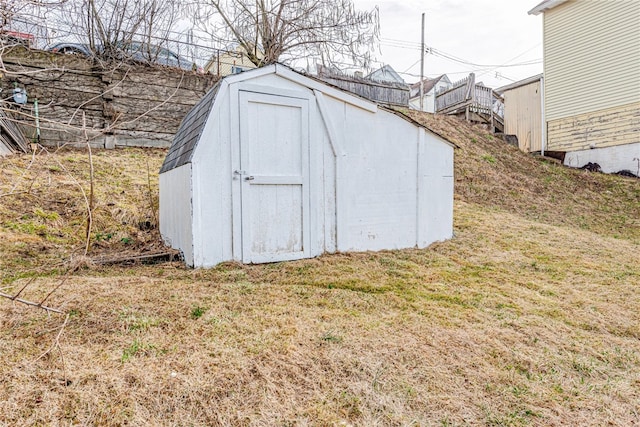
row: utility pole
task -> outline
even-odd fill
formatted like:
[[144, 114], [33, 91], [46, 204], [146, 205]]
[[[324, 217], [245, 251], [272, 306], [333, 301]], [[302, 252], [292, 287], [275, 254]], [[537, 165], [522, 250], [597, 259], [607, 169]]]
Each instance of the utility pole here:
[[420, 105], [420, 110], [424, 112], [424, 90], [423, 86], [424, 72], [424, 63], [425, 41], [424, 43], [425, 35], [425, 13], [422, 13], [422, 20], [421, 43], [421, 66], [419, 87]]

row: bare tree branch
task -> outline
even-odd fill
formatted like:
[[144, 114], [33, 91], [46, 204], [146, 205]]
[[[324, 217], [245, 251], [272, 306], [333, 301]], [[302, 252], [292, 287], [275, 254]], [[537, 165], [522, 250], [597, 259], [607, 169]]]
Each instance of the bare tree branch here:
[[39, 303], [34, 302], [27, 300], [19, 298], [15, 298], [14, 296], [4, 293], [5, 292], [0, 292], [0, 297], [6, 298], [20, 303], [40, 308], [48, 312], [53, 312], [61, 314], [65, 313], [61, 310], [54, 308], [42, 305]]
[[378, 45], [379, 31], [379, 17], [377, 8], [367, 11], [359, 11], [355, 9], [351, 0], [197, 0], [190, 8], [195, 21], [217, 41], [223, 43], [237, 43], [246, 53], [249, 60], [258, 66], [279, 62], [290, 62], [303, 57], [325, 58], [329, 64], [349, 59], [356, 65], [367, 67]]

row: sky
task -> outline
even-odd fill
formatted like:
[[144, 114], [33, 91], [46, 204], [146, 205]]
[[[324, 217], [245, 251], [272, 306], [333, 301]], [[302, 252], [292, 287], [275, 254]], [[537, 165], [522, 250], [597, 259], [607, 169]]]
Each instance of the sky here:
[[380, 50], [377, 54], [378, 65], [389, 64], [409, 83], [419, 82], [420, 66], [421, 15], [425, 12], [425, 45], [434, 51], [425, 55], [425, 75], [430, 78], [446, 73], [452, 82], [462, 79], [472, 71], [476, 73], [476, 81], [495, 88], [529, 77], [542, 72], [542, 16], [527, 15], [528, 11], [537, 5], [542, 0], [352, 0], [357, 9], [371, 9], [378, 5], [380, 16]]

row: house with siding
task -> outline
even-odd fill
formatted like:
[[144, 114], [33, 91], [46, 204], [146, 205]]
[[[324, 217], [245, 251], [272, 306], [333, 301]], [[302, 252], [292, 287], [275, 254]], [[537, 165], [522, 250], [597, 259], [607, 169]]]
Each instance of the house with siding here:
[[498, 88], [494, 91], [502, 96], [504, 105], [504, 134], [517, 137], [518, 147], [525, 152], [545, 152], [545, 129], [542, 117], [543, 87], [544, 81], [543, 74], [539, 74]]
[[[253, 69], [257, 68], [256, 65], [251, 62], [247, 55], [246, 50], [239, 46], [233, 51], [218, 51], [206, 64], [204, 68], [205, 73], [213, 74], [223, 77], [229, 75], [236, 74]], [[259, 57], [262, 57], [262, 53], [258, 49], [257, 53]]]
[[446, 75], [441, 75], [435, 78], [427, 78], [410, 86], [410, 106], [411, 108], [420, 110], [420, 86], [422, 83], [423, 89], [423, 96], [422, 111], [433, 113], [435, 113], [435, 93], [446, 90], [452, 87], [452, 83]]
[[[544, 119], [547, 135], [547, 150], [565, 153], [564, 164], [575, 167], [581, 167], [590, 162], [599, 164], [604, 172], [630, 171], [636, 175], [640, 173], [640, 2], [633, 0], [601, 1], [545, 0], [528, 12], [533, 15], [543, 14], [544, 70]], [[604, 75], [608, 84], [597, 83]]]

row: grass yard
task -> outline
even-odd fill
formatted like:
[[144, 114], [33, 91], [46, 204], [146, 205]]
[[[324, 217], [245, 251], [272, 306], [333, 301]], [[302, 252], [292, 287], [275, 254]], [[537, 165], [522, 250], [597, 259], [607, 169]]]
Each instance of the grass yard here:
[[66, 151], [0, 159], [0, 267], [2, 292], [14, 294], [28, 283], [20, 298], [38, 302], [54, 289], [46, 304], [66, 311], [60, 315], [0, 298], [0, 425], [219, 425], [488, 426], [640, 425], [640, 180], [573, 170], [520, 153], [478, 128], [452, 119], [420, 114], [412, 116], [456, 141], [455, 239], [425, 249], [328, 255], [316, 259], [254, 266], [223, 264], [211, 270], [187, 270], [179, 263], [103, 265], [98, 260], [161, 249], [156, 227], [157, 175], [164, 151], [131, 149], [93, 153], [95, 184], [90, 246], [85, 257], [86, 203], [80, 188], [89, 195], [89, 161], [85, 151]]

